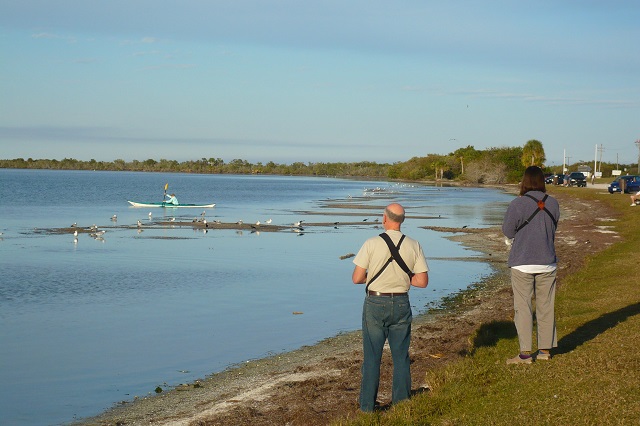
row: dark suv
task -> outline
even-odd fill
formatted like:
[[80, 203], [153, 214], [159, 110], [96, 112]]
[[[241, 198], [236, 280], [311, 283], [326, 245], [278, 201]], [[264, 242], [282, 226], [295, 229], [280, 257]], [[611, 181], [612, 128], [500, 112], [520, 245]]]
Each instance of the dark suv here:
[[586, 178], [582, 172], [573, 172], [569, 174], [569, 176], [568, 185], [571, 186], [586, 187], [587, 183], [586, 182]]

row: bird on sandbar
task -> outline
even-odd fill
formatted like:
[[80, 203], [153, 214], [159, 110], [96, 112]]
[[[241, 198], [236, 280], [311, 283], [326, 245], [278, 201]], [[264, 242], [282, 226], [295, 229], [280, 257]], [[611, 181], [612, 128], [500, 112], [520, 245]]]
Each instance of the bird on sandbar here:
[[111, 221], [115, 221], [113, 222], [117, 221], [117, 215], [115, 214], [111, 217]]
[[270, 218], [266, 220], [266, 224], [271, 224], [272, 223], [272, 219]]
[[302, 223], [305, 220], [301, 220], [293, 224], [294, 227], [300, 227]]
[[142, 222], [139, 220], [137, 220], [137, 227], [140, 228], [142, 227]]
[[256, 226], [260, 226], [261, 222], [259, 221], [258, 220], [255, 224]]

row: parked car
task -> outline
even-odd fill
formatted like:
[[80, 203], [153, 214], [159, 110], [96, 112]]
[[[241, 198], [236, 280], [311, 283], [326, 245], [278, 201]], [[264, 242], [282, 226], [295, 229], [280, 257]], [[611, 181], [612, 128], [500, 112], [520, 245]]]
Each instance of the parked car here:
[[586, 187], [587, 183], [586, 178], [582, 172], [572, 172], [569, 174], [568, 185], [571, 186]]
[[545, 178], [545, 183], [548, 184], [563, 185], [564, 175], [562, 174], [553, 174]]
[[545, 183], [548, 184], [552, 184], [553, 182], [553, 180], [554, 174], [550, 173], [547, 173], [544, 175], [545, 179]]
[[608, 187], [608, 192], [611, 193], [617, 192], [621, 192], [620, 183], [621, 179], [625, 181], [625, 186], [624, 193], [632, 193], [640, 191], [640, 175], [626, 175], [616, 178]]

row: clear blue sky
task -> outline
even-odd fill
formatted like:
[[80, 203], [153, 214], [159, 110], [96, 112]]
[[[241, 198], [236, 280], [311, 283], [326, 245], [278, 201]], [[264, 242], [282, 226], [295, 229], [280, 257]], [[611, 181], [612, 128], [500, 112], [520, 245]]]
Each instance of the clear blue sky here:
[[0, 158], [67, 158], [106, 160], [223, 158], [226, 162], [239, 158], [254, 162], [403, 161], [430, 153], [445, 154], [470, 144], [479, 149], [504, 146], [521, 146], [532, 138], [543, 142], [549, 164], [562, 164], [564, 149], [571, 163], [580, 160], [592, 162], [601, 143], [603, 161], [634, 163], [639, 159], [635, 141], [640, 138], [640, 1], [547, 0], [531, 2], [515, 1], [246, 0], [213, 1], [91, 0], [0, 0]]

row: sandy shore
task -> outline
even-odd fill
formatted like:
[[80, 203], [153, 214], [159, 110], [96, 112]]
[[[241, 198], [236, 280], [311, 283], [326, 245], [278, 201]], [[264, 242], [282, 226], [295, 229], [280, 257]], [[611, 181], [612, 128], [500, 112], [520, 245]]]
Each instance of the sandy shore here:
[[[337, 336], [298, 350], [246, 363], [192, 383], [182, 385], [158, 395], [120, 404], [102, 415], [79, 422], [84, 425], [282, 425], [320, 425], [355, 414], [358, 409], [356, 401], [359, 389], [361, 355], [361, 335], [359, 331]], [[481, 325], [494, 321], [511, 321], [512, 301], [506, 258], [508, 252], [499, 228], [457, 229], [429, 227], [430, 229], [455, 233], [451, 238], [460, 242], [473, 251], [473, 260], [478, 261], [478, 252], [482, 253], [481, 259], [492, 264], [494, 273], [464, 292], [445, 301], [444, 307], [414, 318], [411, 352], [414, 393], [428, 391], [429, 384], [424, 381], [427, 370], [465, 356], [470, 346], [472, 336]], [[561, 287], [563, 277], [580, 268], [587, 256], [615, 243], [618, 237], [603, 224], [616, 219], [616, 213], [602, 203], [578, 200], [559, 188], [549, 190], [562, 204], [562, 217], [557, 234], [556, 246], [559, 257], [558, 279]], [[384, 354], [379, 400], [384, 404], [390, 403], [391, 358]], [[595, 212], [585, 216], [584, 211]]]

